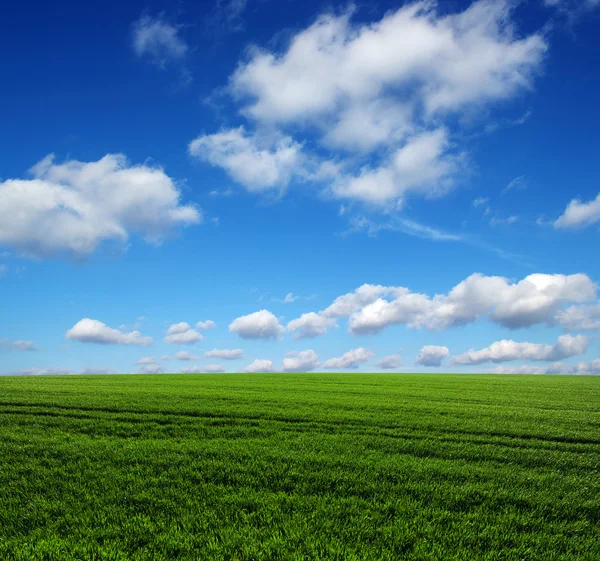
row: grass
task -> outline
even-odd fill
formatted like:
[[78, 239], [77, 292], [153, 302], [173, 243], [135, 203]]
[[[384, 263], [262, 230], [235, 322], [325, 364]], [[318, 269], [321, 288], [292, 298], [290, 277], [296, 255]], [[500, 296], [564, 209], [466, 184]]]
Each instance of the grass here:
[[476, 561], [559, 560], [598, 561], [600, 557], [600, 378], [567, 377], [333, 374], [253, 375], [160, 375], [0, 378], [0, 560], [75, 560], [355, 560]]

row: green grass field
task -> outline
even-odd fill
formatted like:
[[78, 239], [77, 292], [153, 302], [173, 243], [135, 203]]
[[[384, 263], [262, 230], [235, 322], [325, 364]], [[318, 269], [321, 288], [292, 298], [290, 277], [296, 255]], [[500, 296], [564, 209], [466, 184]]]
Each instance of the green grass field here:
[[83, 376], [0, 378], [0, 560], [404, 560], [600, 560], [600, 378], [578, 377], [314, 374], [228, 375]]

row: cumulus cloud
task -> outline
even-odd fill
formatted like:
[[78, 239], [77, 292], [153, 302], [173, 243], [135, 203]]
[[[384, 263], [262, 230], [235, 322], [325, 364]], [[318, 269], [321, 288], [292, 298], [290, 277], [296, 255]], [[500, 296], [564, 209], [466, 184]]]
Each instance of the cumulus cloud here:
[[192, 354], [186, 351], [180, 351], [175, 354], [175, 359], [180, 360], [189, 361], [202, 360], [202, 358], [198, 356]]
[[349, 322], [350, 331], [356, 334], [375, 333], [392, 324], [404, 324], [414, 328], [442, 329], [474, 322], [484, 317], [511, 329], [525, 327], [540, 323], [552, 323], [554, 316], [564, 304], [572, 302], [579, 303], [594, 300], [597, 286], [584, 274], [564, 275], [533, 274], [516, 283], [503, 277], [487, 276], [476, 273], [455, 286], [447, 295], [430, 296], [412, 292], [399, 286], [396, 290], [399, 296], [389, 301], [379, 297], [350, 315]]
[[229, 331], [236, 334], [242, 338], [249, 339], [274, 339], [280, 336], [284, 330], [276, 316], [267, 310], [264, 309], [254, 313], [236, 318], [229, 326]]
[[164, 68], [169, 62], [178, 61], [184, 58], [189, 49], [187, 44], [180, 35], [181, 26], [176, 26], [166, 21], [163, 15], [153, 17], [148, 14], [143, 14], [133, 25], [133, 49], [137, 56], [142, 57], [146, 56], [153, 62], [159, 66]]
[[313, 338], [326, 333], [331, 327], [338, 327], [335, 319], [312, 312], [300, 315], [300, 318], [290, 321], [287, 325], [286, 330], [289, 332], [295, 333], [294, 338], [296, 339]]
[[284, 371], [297, 372], [306, 372], [314, 370], [319, 366], [318, 355], [312, 350], [307, 350], [303, 351], [294, 351], [286, 353], [285, 357], [282, 364]]
[[161, 168], [147, 164], [132, 166], [122, 154], [110, 154], [95, 162], [68, 161], [62, 164], [55, 164], [53, 155], [48, 156], [31, 169], [32, 179], [10, 179], [0, 182], [0, 245], [11, 246], [27, 256], [42, 257], [63, 252], [79, 257], [90, 254], [104, 241], [126, 242], [133, 233], [152, 243], [160, 243], [173, 228], [201, 222], [201, 213], [193, 205], [181, 205], [181, 193], [176, 184]]
[[65, 338], [86, 343], [130, 345], [145, 346], [151, 345], [153, 341], [151, 337], [141, 335], [139, 331], [124, 332], [120, 330], [112, 328], [100, 321], [88, 318], [84, 318], [74, 325], [71, 329], [66, 332]]
[[[312, 25], [294, 34], [283, 50], [253, 47], [230, 78], [228, 91], [241, 106], [241, 113], [255, 126], [256, 134], [239, 127], [199, 137], [190, 144], [190, 153], [225, 170], [232, 178], [253, 192], [284, 187], [296, 176], [307, 181], [327, 182], [329, 195], [397, 208], [408, 193], [419, 193], [428, 196], [441, 196], [455, 185], [455, 177], [467, 168], [464, 153], [449, 136], [453, 123], [467, 112], [471, 118], [478, 111], [530, 88], [547, 48], [543, 33], [519, 34], [511, 17], [513, 3], [508, 0], [478, 0], [462, 11], [448, 14], [439, 12], [437, 1], [412, 1], [374, 22], [358, 23], [353, 20], [353, 10], [320, 16]], [[317, 132], [318, 149], [308, 153], [303, 141], [284, 134], [282, 130], [293, 130], [296, 136]]]
[[8, 351], [14, 350], [21, 351], [37, 351], [38, 349], [32, 341], [18, 340], [12, 341], [8, 339], [4, 338], [0, 338], [0, 349]]
[[208, 321], [198, 321], [196, 324], [196, 329], [202, 329], [204, 330], [213, 329], [217, 326], [215, 322], [211, 320], [206, 320]]
[[374, 356], [373, 352], [367, 349], [362, 347], [348, 351], [340, 357], [329, 359], [321, 366], [325, 369], [342, 369], [357, 368], [362, 363], [367, 361]]
[[377, 366], [382, 369], [396, 369], [402, 366], [402, 359], [400, 355], [390, 355], [385, 357], [377, 362]]
[[582, 228], [600, 222], [600, 192], [595, 199], [586, 203], [582, 202], [578, 199], [573, 199], [567, 206], [564, 213], [554, 223], [554, 227], [558, 229], [569, 229]]
[[475, 2], [463, 12], [443, 16], [437, 14], [437, 2], [414, 2], [387, 14], [379, 21], [369, 24], [353, 25], [350, 13], [321, 16], [313, 25], [293, 36], [285, 53], [274, 53], [255, 48], [248, 62], [240, 66], [232, 78], [232, 88], [239, 95], [247, 96], [251, 102], [244, 109], [248, 115], [261, 121], [278, 122], [300, 122], [338, 112], [340, 107], [353, 107], [377, 99], [391, 90], [408, 90], [419, 98], [427, 115], [454, 110], [469, 104], [507, 98], [531, 83], [531, 78], [547, 47], [540, 33], [518, 38], [510, 21], [511, 2], [500, 0], [483, 0]]
[[567, 331], [572, 331], [593, 330], [600, 329], [600, 303], [590, 305], [574, 305], [567, 308], [556, 313], [555, 318], [556, 323], [562, 326]]
[[181, 322], [176, 324], [171, 325], [167, 331], [167, 335], [165, 338], [166, 342], [174, 344], [182, 344], [186, 345], [190, 344], [194, 344], [199, 341], [203, 340], [203, 336], [197, 331], [191, 328], [189, 324], [185, 322]]
[[233, 350], [225, 349], [213, 349], [204, 353], [206, 358], [216, 358], [228, 360], [232, 360], [239, 359], [243, 357], [243, 349], [231, 349]]
[[453, 358], [453, 363], [463, 365], [474, 365], [489, 362], [504, 362], [516, 360], [557, 361], [585, 353], [589, 345], [587, 337], [580, 335], [575, 336], [565, 335], [559, 337], [557, 343], [553, 345], [540, 344], [524, 342], [516, 342], [512, 340], [503, 340], [495, 342], [488, 347], [480, 350], [471, 349], [467, 352]]
[[250, 364], [246, 367], [245, 372], [251, 373], [268, 372], [273, 372], [273, 363], [271, 360], [257, 359]]
[[273, 189], [281, 189], [286, 187], [294, 174], [300, 171], [303, 158], [301, 145], [288, 136], [268, 137], [247, 134], [243, 127], [226, 130], [213, 134], [199, 136], [189, 144], [188, 150], [191, 155], [214, 166], [221, 167], [237, 182], [245, 187], [248, 191], [257, 192]]
[[449, 349], [444, 346], [435, 346], [429, 345], [421, 348], [415, 360], [417, 364], [424, 366], [440, 367], [443, 360], [449, 356]]

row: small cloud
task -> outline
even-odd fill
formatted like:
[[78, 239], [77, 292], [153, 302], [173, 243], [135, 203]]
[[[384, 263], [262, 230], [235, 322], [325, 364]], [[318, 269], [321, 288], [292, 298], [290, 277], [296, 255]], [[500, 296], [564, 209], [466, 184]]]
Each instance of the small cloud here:
[[402, 359], [400, 355], [390, 355], [385, 357], [377, 362], [377, 366], [382, 369], [396, 369], [402, 366]]
[[164, 340], [169, 343], [174, 344], [178, 344], [189, 345], [194, 344], [199, 341], [203, 340], [203, 336], [197, 331], [191, 328], [191, 326], [186, 322], [181, 322], [176, 324], [171, 325], [167, 331], [167, 335]]
[[205, 353], [205, 357], [210, 358], [216, 358], [228, 360], [232, 360], [239, 359], [243, 357], [243, 353], [242, 349], [213, 349]]
[[183, 60], [190, 48], [180, 36], [181, 26], [173, 25], [166, 20], [163, 14], [153, 17], [148, 14], [143, 14], [133, 25], [133, 49], [138, 57], [146, 57], [161, 68], [167, 67], [170, 63]]
[[210, 320], [205, 320], [207, 321], [198, 321], [196, 324], [196, 329], [202, 329], [204, 330], [213, 329], [216, 327], [216, 323], [214, 321]]
[[33, 342], [29, 341], [20, 340], [12, 341], [5, 339], [0, 338], [0, 349], [8, 351], [14, 350], [21, 351], [35, 351], [39, 350], [34, 344]]
[[151, 345], [153, 341], [151, 337], [142, 336], [139, 331], [126, 332], [116, 329], [111, 328], [100, 321], [88, 318], [83, 318], [64, 335], [68, 339], [75, 340], [83, 343], [131, 345], [144, 346]]
[[276, 316], [267, 310], [264, 309], [254, 313], [236, 318], [229, 326], [229, 331], [236, 334], [242, 338], [249, 339], [276, 339], [282, 334], [284, 330]]
[[511, 180], [507, 185], [502, 192], [502, 194], [506, 194], [508, 192], [512, 190], [519, 190], [528, 188], [528, 183], [525, 175], [521, 175]]
[[423, 366], [440, 367], [443, 360], [449, 356], [449, 349], [444, 346], [435, 346], [429, 345], [421, 348], [416, 358], [416, 363]]
[[273, 363], [271, 360], [255, 359], [244, 371], [250, 373], [269, 372], [273, 372]]
[[500, 218], [494, 217], [490, 219], [490, 226], [494, 227], [500, 225], [509, 225], [514, 223], [518, 221], [519, 217], [515, 215], [507, 218]]

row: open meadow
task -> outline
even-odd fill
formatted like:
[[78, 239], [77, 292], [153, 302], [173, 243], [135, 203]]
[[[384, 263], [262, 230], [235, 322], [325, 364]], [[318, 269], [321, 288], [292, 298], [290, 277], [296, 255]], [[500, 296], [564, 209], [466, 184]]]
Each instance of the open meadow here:
[[472, 561], [563, 560], [596, 561], [600, 558], [600, 377], [331, 374], [153, 375], [0, 377], [0, 557], [1, 561], [174, 560], [367, 560]]

